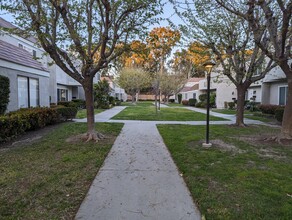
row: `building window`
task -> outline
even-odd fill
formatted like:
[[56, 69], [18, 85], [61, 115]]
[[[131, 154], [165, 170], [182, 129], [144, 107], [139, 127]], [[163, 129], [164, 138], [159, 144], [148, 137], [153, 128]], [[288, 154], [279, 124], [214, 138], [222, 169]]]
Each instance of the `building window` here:
[[33, 58], [36, 59], [37, 55], [36, 57], [36, 52], [37, 51], [33, 50]]
[[185, 100], [187, 100], [188, 95], [189, 94], [185, 93]]
[[196, 93], [193, 93], [193, 99], [196, 99]]
[[279, 105], [286, 105], [288, 94], [288, 87], [286, 86], [282, 86], [284, 87], [279, 87]]
[[32, 78], [19, 76], [18, 79], [18, 106], [19, 108], [23, 108], [34, 107], [39, 106], [39, 83], [38, 79], [34, 79]]
[[68, 101], [68, 90], [66, 89], [57, 89], [57, 97], [58, 101]]

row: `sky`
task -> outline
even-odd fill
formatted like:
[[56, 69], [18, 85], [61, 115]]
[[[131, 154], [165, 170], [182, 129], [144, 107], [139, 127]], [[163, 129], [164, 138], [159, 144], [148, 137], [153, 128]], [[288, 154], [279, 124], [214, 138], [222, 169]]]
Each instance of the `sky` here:
[[[160, 16], [165, 19], [170, 18], [174, 24], [178, 24], [182, 22], [181, 21], [180, 18], [176, 15], [171, 3], [170, 2], [165, 0], [166, 3], [164, 7], [164, 13]], [[13, 16], [10, 14], [2, 10], [0, 10], [0, 17], [1, 17], [10, 22], [13, 22], [14, 20]], [[169, 25], [168, 21], [164, 20], [159, 23], [159, 24], [149, 27], [150, 30], [155, 27], [169, 26]]]
[[[181, 19], [176, 15], [172, 5], [169, 1], [165, 0], [162, 1], [167, 4], [164, 5], [164, 12], [161, 16], [163, 19], [160, 23], [149, 27], [149, 31], [156, 27], [162, 27], [169, 26], [169, 24], [167, 20], [165, 19], [169, 19], [176, 25], [182, 23]], [[1, 17], [6, 20], [13, 23], [14, 19], [12, 15], [2, 10], [0, 10], [0, 17]], [[173, 48], [172, 52], [174, 52], [180, 48], [179, 46], [174, 48]]]

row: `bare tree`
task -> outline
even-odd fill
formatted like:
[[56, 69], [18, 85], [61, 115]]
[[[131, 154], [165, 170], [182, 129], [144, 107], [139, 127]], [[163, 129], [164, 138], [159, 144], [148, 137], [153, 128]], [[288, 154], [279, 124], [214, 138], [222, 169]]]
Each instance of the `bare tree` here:
[[161, 7], [160, 0], [127, 0], [123, 1], [117, 0], [86, 0], [82, 1], [76, 0], [18, 0], [14, 1], [6, 0], [2, 0], [1, 3], [3, 8], [15, 15], [19, 26], [30, 34], [36, 36], [39, 42], [42, 47], [62, 70], [81, 84], [85, 90], [88, 129], [86, 134], [87, 140], [97, 140], [103, 136], [95, 132], [93, 98], [93, 78], [98, 72], [107, 67], [110, 62], [121, 55], [126, 49], [128, 41], [135, 38], [139, 34], [143, 34], [149, 24], [155, 21], [154, 17], [161, 12]]
[[[288, 95], [285, 109], [283, 119], [281, 137], [279, 138], [292, 138], [292, 69], [291, 58], [292, 36], [292, 0], [247, 0], [238, 2], [234, 0], [216, 0], [216, 2], [228, 11], [231, 12], [241, 18], [245, 19], [249, 24], [254, 36], [254, 41], [261, 50], [282, 69], [286, 76], [288, 84]], [[270, 43], [268, 47], [266, 46], [267, 42]]]
[[[176, 3], [177, 7], [184, 7], [185, 11], [181, 12], [177, 10], [178, 15], [183, 19], [187, 25], [184, 25], [180, 28], [189, 36], [193, 36], [194, 40], [200, 42], [212, 51], [219, 64], [222, 69], [222, 73], [237, 87], [237, 103], [236, 126], [244, 126], [244, 113], [245, 93], [251, 84], [263, 78], [270, 70], [276, 66], [273, 60], [268, 60], [263, 50], [257, 45], [253, 41], [254, 36], [247, 22], [243, 19], [239, 18], [233, 14], [225, 10], [219, 8], [217, 4], [209, 0], [193, 0], [192, 4], [189, 2], [181, 6], [180, 3]], [[268, 46], [267, 41], [265, 41], [265, 47]]]

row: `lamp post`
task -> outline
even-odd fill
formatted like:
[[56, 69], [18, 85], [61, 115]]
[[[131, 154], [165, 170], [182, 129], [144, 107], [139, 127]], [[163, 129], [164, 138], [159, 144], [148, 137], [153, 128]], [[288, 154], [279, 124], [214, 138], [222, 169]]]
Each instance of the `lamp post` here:
[[203, 143], [203, 147], [211, 147], [212, 145], [213, 144], [209, 143], [209, 121], [210, 103], [210, 78], [212, 69], [215, 64], [214, 62], [210, 61], [203, 64], [207, 72], [207, 107], [206, 124], [206, 141], [207, 142]]

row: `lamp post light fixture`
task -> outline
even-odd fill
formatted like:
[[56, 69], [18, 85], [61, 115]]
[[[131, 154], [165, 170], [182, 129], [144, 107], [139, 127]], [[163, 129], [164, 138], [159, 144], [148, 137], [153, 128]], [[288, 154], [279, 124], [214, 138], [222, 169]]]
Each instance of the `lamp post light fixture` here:
[[207, 106], [206, 123], [206, 141], [207, 142], [203, 143], [203, 147], [211, 147], [212, 145], [213, 144], [209, 143], [209, 121], [210, 103], [210, 83], [211, 73], [212, 69], [215, 64], [214, 62], [210, 61], [203, 64], [207, 72]]

